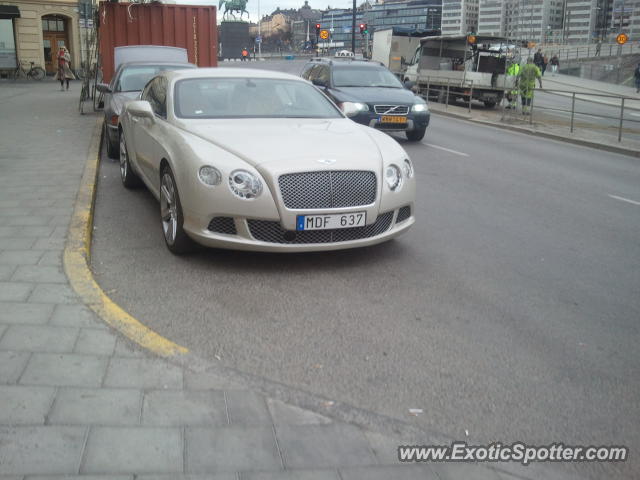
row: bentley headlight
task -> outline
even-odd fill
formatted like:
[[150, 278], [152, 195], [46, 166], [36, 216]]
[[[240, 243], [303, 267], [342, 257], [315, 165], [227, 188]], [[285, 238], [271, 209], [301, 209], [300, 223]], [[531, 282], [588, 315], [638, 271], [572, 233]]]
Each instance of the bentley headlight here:
[[401, 186], [402, 177], [400, 169], [395, 165], [389, 165], [385, 171], [385, 179], [389, 188], [393, 191], [397, 190]]
[[411, 161], [408, 158], [404, 160], [403, 167], [404, 173], [407, 178], [412, 178], [414, 174], [414, 171], [413, 166]]
[[418, 113], [429, 111], [426, 103], [417, 103], [412, 106], [412, 111]]
[[222, 176], [219, 170], [213, 166], [205, 165], [200, 168], [198, 172], [199, 179], [205, 184], [211, 186], [215, 186], [221, 184]]
[[245, 170], [234, 170], [229, 177], [229, 187], [234, 194], [240, 198], [247, 200], [255, 199], [262, 191], [262, 182], [257, 176]]

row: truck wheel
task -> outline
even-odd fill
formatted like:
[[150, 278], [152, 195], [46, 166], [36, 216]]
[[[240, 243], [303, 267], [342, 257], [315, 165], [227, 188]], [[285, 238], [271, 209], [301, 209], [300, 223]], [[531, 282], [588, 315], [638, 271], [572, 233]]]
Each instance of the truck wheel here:
[[409, 131], [405, 131], [406, 136], [409, 141], [416, 142], [421, 140], [424, 138], [426, 131], [426, 127], [423, 128]]
[[496, 102], [494, 101], [485, 101], [483, 102], [485, 106], [485, 107], [490, 109], [495, 107], [496, 106]]

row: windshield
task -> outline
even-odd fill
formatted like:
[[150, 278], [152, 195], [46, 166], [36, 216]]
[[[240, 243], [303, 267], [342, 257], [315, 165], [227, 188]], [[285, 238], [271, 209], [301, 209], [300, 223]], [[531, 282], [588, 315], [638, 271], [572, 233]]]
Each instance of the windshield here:
[[128, 66], [123, 68], [114, 91], [118, 92], [141, 91], [150, 80], [159, 73], [168, 70], [175, 70], [189, 68], [194, 68], [189, 65], [179, 64], [175, 65], [148, 65]]
[[397, 88], [403, 88], [403, 86], [393, 73], [386, 69], [382, 68], [373, 68], [369, 66], [365, 67], [334, 68], [333, 77], [335, 87], [374, 87]]
[[274, 79], [220, 78], [196, 78], [177, 81], [175, 89], [175, 115], [182, 118], [342, 118], [338, 109], [321, 93], [313, 86], [302, 81]]

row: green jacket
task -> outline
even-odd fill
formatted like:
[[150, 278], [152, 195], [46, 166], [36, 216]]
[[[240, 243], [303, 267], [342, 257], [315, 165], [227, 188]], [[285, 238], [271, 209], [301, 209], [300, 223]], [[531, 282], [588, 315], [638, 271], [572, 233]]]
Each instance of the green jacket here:
[[508, 68], [506, 74], [510, 76], [518, 76], [520, 72], [521, 68], [519, 64], [517, 63], [512, 63]]
[[529, 98], [533, 98], [533, 90], [535, 89], [535, 85], [536, 79], [541, 78], [542, 75], [540, 69], [535, 65], [531, 63], [528, 63], [522, 67], [519, 74], [519, 85], [522, 96]]

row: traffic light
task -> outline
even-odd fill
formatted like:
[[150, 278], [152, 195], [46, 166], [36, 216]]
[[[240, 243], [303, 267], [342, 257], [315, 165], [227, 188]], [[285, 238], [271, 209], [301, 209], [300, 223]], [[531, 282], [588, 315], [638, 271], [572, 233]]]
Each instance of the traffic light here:
[[359, 23], [359, 29], [361, 34], [362, 34], [366, 33], [366, 29], [367, 25], [365, 23], [361, 23], [360, 25]]
[[316, 36], [319, 36], [321, 28], [321, 24], [320, 23], [316, 23], [315, 27], [316, 29]]

